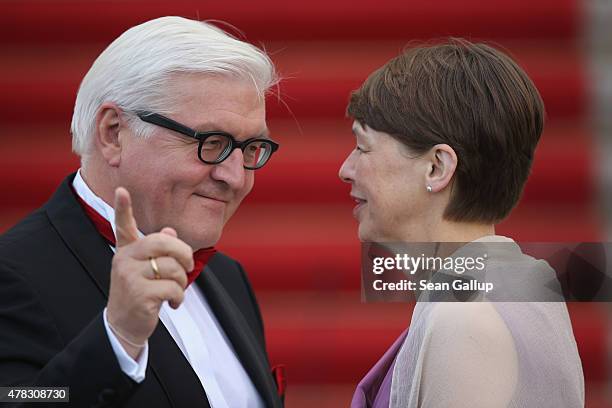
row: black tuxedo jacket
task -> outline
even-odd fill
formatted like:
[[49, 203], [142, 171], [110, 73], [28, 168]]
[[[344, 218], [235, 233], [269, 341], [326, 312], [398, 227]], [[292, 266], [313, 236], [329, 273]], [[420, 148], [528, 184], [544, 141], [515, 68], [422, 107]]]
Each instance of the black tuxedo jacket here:
[[[0, 237], [0, 385], [69, 386], [70, 404], [60, 403], [58, 407], [210, 407], [209, 402], [197, 376], [161, 321], [149, 340], [149, 360], [145, 380], [138, 385], [121, 371], [105, 330], [102, 315], [108, 297], [112, 252], [83, 211], [70, 186], [75, 174], [68, 176], [47, 203]], [[240, 264], [223, 254], [216, 254], [195, 282], [199, 286], [232, 344], [237, 355], [266, 405], [273, 408], [282, 406], [270, 369], [266, 352], [262, 320], [253, 291]]]

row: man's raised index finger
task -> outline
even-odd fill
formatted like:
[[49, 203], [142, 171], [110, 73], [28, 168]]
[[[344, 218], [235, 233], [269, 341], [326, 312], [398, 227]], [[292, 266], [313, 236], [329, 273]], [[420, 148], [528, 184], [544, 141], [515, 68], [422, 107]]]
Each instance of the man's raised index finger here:
[[133, 216], [130, 193], [124, 187], [118, 187], [115, 191], [115, 216], [116, 236], [117, 248], [128, 244], [138, 239], [138, 230], [136, 222]]

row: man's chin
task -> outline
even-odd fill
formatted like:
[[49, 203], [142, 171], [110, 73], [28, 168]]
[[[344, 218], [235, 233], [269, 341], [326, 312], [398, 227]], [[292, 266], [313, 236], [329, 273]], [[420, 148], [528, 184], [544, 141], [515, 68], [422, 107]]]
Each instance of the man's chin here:
[[214, 232], [208, 231], [204, 232], [198, 231], [193, 231], [186, 233], [181, 236], [180, 231], [178, 238], [182, 240], [192, 247], [193, 251], [197, 251], [198, 249], [207, 248], [214, 246], [221, 239], [222, 230]]

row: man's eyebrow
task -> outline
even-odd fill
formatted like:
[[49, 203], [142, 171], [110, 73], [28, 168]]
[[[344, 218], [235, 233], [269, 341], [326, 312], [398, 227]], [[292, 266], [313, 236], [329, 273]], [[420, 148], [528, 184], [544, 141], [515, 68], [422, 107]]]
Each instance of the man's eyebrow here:
[[270, 136], [270, 133], [268, 129], [265, 129], [263, 132], [254, 136], [250, 136], [243, 140], [254, 139], [261, 139], [272, 140]]
[[[229, 132], [221, 126], [217, 125], [215, 122], [208, 121], [202, 122], [197, 125], [193, 129], [199, 132], [221, 131], [222, 132], [228, 133], [233, 135], [233, 133]], [[249, 136], [247, 139], [261, 138], [266, 139], [270, 139], [270, 132], [267, 127], [263, 132], [254, 136]]]
[[270, 139], [270, 133], [269, 129], [266, 128], [258, 137], [259, 138]]
[[221, 128], [223, 127], [218, 125], [214, 122], [208, 121], [204, 121], [206, 122], [202, 122], [198, 123], [194, 126], [191, 128], [199, 132], [218, 131], [226, 131]]

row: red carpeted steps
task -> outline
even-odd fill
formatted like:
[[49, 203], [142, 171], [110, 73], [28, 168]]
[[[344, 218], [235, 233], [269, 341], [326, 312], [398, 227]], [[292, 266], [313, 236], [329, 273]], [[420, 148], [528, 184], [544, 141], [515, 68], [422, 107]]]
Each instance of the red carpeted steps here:
[[[87, 1], [5, 0], [0, 7], [0, 90], [0, 185], [4, 188], [0, 205], [0, 231], [5, 230], [25, 213], [43, 203], [64, 176], [78, 167], [78, 159], [70, 154], [69, 126], [76, 92], [81, 79], [99, 52], [115, 37], [131, 25], [163, 14], [224, 20], [243, 30], [249, 40], [266, 45], [284, 78], [280, 88], [281, 100], [270, 98], [268, 105], [271, 134], [282, 146], [268, 167], [258, 172], [254, 189], [227, 228], [219, 247], [240, 260], [249, 272], [262, 305], [272, 363], [287, 363], [289, 380], [288, 408], [347, 406], [355, 384], [406, 326], [410, 318], [410, 305], [359, 303], [359, 246], [347, 186], [337, 178], [338, 168], [354, 144], [349, 121], [343, 117], [348, 96], [370, 72], [398, 53], [409, 40], [462, 36], [496, 41], [506, 47], [529, 72], [543, 95], [547, 108], [548, 122], [523, 199], [511, 217], [498, 227], [498, 232], [521, 240], [586, 241], [602, 239], [595, 204], [595, 176], [592, 166], [593, 137], [586, 123], [589, 101], [586, 62], [579, 39], [584, 19], [580, 0], [467, 0], [354, 2], [350, 0], [297, 2], [270, 0], [237, 4], [195, 1], [93, 0]], [[607, 380], [607, 315], [599, 305], [578, 304], [569, 307], [585, 371], [588, 407], [607, 407], [604, 385]]]
[[163, 15], [179, 15], [192, 18], [224, 20], [235, 26], [253, 40], [317, 40], [328, 41], [339, 39], [352, 41], [365, 40], [430, 38], [448, 35], [469, 35], [499, 40], [520, 39], [531, 41], [535, 39], [562, 40], [574, 39], [580, 32], [583, 12], [580, 0], [505, 0], [493, 2], [485, 0], [439, 0], [435, 2], [419, 0], [391, 0], [368, 2], [312, 0], [308, 2], [286, 2], [279, 0], [264, 0], [256, 2], [205, 2], [198, 0], [176, 0], [171, 3], [163, 0], [91, 0], [84, 2], [65, 0], [4, 0], [2, 7], [2, 24], [0, 28], [0, 40], [7, 42], [25, 44], [47, 42], [52, 43], [110, 41], [130, 26]]
[[[274, 43], [266, 47], [275, 51], [274, 58], [286, 80], [280, 84], [281, 96], [285, 103], [278, 103], [271, 99], [269, 106], [269, 116], [273, 119], [295, 116], [299, 122], [322, 117], [336, 119], [343, 117], [348, 99], [348, 92], [358, 87], [368, 74], [399, 52], [405, 44], [396, 40], [377, 44], [368, 42], [355, 45], [344, 43], [321, 44], [295, 43], [288, 50], [286, 44]], [[0, 87], [5, 91], [0, 94], [0, 105], [4, 107], [0, 117], [7, 123], [22, 123], [26, 121], [70, 121], [76, 92], [81, 79], [97, 55], [104, 47], [103, 43], [89, 46], [81, 45], [67, 47], [63, 46], [53, 52], [38, 45], [31, 54], [24, 53], [22, 47], [9, 46], [0, 58]], [[543, 43], [541, 49], [519, 45], [512, 47], [511, 51], [531, 74], [545, 100], [549, 119], [574, 118], [583, 114], [586, 106], [585, 83], [580, 54], [576, 51], [569, 51], [557, 46], [550, 49]]]
[[[377, 360], [406, 327], [410, 321], [413, 304], [382, 303], [374, 304], [361, 304], [359, 291], [307, 292], [296, 291], [291, 293], [271, 292], [262, 301], [261, 308], [270, 320], [267, 325], [271, 351], [271, 359], [286, 362], [289, 366], [301, 368], [291, 377], [297, 382], [339, 383], [349, 378], [356, 382]], [[568, 306], [585, 371], [586, 381], [602, 381], [606, 379], [607, 368], [604, 360], [596, 358], [597, 354], [606, 352], [606, 314], [593, 308], [588, 304], [572, 303]], [[316, 340], [325, 338], [325, 342]]]
[[[271, 121], [272, 137], [281, 142], [281, 148], [269, 165], [257, 173], [256, 184], [247, 202], [254, 204], [300, 204], [333, 203], [350, 204], [349, 187], [338, 178], [338, 171], [343, 161], [354, 147], [354, 138], [351, 133], [349, 120], [322, 121], [305, 121], [298, 129], [296, 124], [286, 121]], [[34, 205], [43, 201], [65, 174], [78, 165], [78, 158], [71, 153], [68, 125], [13, 125], [5, 127], [6, 133], [12, 136], [0, 141], [4, 157], [0, 164], [0, 185], [12, 185], [19, 194], [7, 197], [4, 205]], [[591, 158], [592, 143], [587, 129], [578, 125], [553, 125], [547, 126], [537, 151], [531, 177], [524, 193], [523, 201], [530, 204], [557, 201], [567, 204], [591, 204], [595, 193], [594, 179]], [[30, 159], [26, 167], [23, 154], [27, 152]], [[14, 173], [10, 170], [21, 167], [22, 171]], [[283, 194], [278, 194], [278, 186], [283, 187]]]
[[[271, 292], [262, 301], [262, 310], [268, 317], [267, 330], [272, 360], [283, 361], [291, 367], [301, 367], [291, 378], [298, 385], [289, 399], [306, 407], [305, 399], [322, 402], [333, 400], [339, 406], [345, 406], [352, 395], [353, 389], [344, 385], [348, 379], [356, 383], [370, 368], [404, 329], [410, 320], [413, 305], [409, 304], [358, 304], [360, 293], [339, 291], [334, 293], [304, 292], [285, 293]], [[606, 354], [607, 319], [602, 309], [589, 304], [572, 303], [568, 305], [587, 383], [587, 407], [607, 407], [605, 390], [600, 386], [607, 377], [607, 365], [605, 360], [598, 357]], [[309, 392], [322, 393], [316, 397], [308, 396]]]

